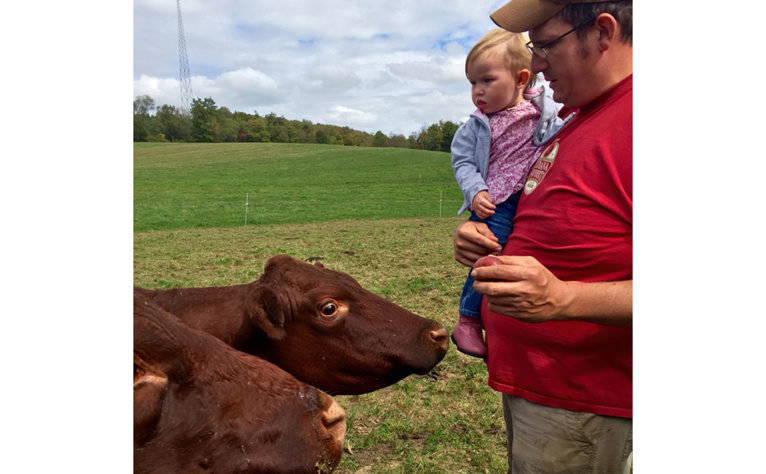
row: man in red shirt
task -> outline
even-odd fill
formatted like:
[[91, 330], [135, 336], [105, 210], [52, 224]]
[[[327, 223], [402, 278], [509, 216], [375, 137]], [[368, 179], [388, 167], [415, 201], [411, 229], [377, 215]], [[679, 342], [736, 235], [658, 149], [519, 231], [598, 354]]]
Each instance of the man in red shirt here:
[[514, 231], [503, 250], [484, 224], [468, 220], [457, 227], [454, 238], [455, 259], [470, 267], [483, 255], [500, 252], [503, 264], [474, 268], [475, 289], [485, 295], [482, 313], [488, 347], [489, 386], [501, 392], [508, 437], [509, 472], [623, 472], [632, 456], [632, 0], [593, 3], [580, 0], [512, 0], [490, 16], [499, 26], [514, 32], [529, 31], [533, 73], [542, 72], [558, 102], [565, 104], [561, 114], [576, 114], [545, 146], [527, 179], [514, 222]]

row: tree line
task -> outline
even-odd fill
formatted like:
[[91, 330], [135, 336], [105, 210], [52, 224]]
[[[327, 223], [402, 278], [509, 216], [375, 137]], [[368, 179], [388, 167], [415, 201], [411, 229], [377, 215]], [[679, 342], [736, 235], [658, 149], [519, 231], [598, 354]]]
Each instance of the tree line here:
[[156, 106], [155, 102], [149, 95], [141, 95], [134, 99], [134, 142], [261, 142], [330, 144], [352, 146], [409, 148], [449, 152], [451, 141], [459, 125], [449, 121], [442, 121], [426, 126], [406, 137], [400, 134], [384, 134], [381, 130], [373, 134], [345, 127], [325, 124], [315, 124], [307, 120], [290, 120], [272, 113], [262, 116], [257, 113], [232, 112], [227, 107], [218, 107], [212, 98], [193, 99], [190, 113], [185, 113], [178, 108], [170, 105]]

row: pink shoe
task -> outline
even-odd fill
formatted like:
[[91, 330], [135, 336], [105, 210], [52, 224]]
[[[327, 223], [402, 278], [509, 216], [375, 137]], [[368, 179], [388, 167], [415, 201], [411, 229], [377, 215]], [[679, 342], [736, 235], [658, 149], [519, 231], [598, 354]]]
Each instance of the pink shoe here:
[[474, 318], [462, 315], [459, 315], [458, 321], [453, 330], [451, 338], [459, 351], [470, 356], [481, 358], [487, 358], [488, 350], [483, 335], [483, 326], [480, 318]]

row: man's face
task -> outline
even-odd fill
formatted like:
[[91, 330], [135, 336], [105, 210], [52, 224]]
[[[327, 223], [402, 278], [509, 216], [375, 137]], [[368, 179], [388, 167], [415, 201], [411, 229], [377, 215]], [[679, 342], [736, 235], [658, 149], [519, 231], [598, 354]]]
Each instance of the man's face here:
[[[595, 55], [590, 49], [592, 41], [592, 34], [582, 40], [577, 37], [576, 32], [572, 32], [561, 39], [547, 49], [547, 56], [543, 58], [533, 54], [531, 65], [533, 74], [541, 72], [553, 91], [553, 100], [572, 108], [576, 108], [586, 104], [599, 94], [593, 90], [591, 76], [593, 69], [590, 59]], [[573, 25], [555, 17], [529, 31], [530, 40], [536, 45], [541, 45], [556, 38], [572, 29]]]

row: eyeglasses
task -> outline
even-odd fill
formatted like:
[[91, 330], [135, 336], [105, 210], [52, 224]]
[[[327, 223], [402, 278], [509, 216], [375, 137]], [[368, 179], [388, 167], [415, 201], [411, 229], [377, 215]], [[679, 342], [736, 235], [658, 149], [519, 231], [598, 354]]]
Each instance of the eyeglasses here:
[[548, 54], [548, 50], [555, 44], [571, 33], [582, 27], [587, 25], [591, 23], [596, 19], [594, 17], [578, 25], [554, 39], [543, 44], [538, 46], [532, 44], [532, 41], [527, 42], [525, 45], [531, 54], [538, 56], [540, 58], [546, 58]]

